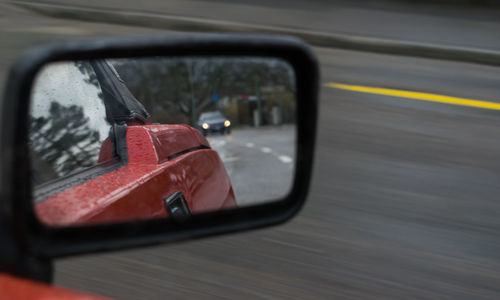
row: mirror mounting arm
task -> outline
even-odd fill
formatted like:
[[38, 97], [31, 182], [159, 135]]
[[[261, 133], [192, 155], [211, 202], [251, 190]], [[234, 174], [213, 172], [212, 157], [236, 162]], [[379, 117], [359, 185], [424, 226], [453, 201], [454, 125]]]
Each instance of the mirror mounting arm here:
[[14, 239], [10, 231], [11, 227], [0, 219], [0, 245], [3, 245], [0, 248], [0, 272], [7, 273], [20, 277], [27, 278], [50, 284], [53, 279], [53, 264], [52, 259], [46, 258], [47, 259], [38, 258], [27, 253], [20, 247], [19, 243], [14, 242]]

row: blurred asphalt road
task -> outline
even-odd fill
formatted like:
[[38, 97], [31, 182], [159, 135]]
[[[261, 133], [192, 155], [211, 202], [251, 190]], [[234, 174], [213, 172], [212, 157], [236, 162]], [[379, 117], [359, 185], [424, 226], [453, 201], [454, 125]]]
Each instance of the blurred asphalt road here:
[[[493, 49], [500, 49], [500, 42], [496, 35], [491, 35], [500, 31], [500, 24], [499, 20], [500, 10], [499, 6], [464, 6], [464, 0], [440, 0], [440, 5], [424, 4], [429, 1], [393, 0], [380, 0], [376, 1], [366, 0], [277, 0], [273, 1], [263, 0], [171, 0], [167, 1], [157, 0], [142, 1], [139, 6], [134, 0], [87, 0], [84, 5], [80, 0], [40, 0], [38, 6], [45, 4], [67, 7], [97, 8], [102, 11], [127, 12], [148, 16], [162, 15], [176, 17], [184, 17], [202, 21], [221, 22], [303, 30], [322, 33], [332, 33], [351, 34], [359, 36], [420, 42]], [[15, 3], [34, 2], [23, 0], [11, 0]], [[72, 19], [82, 14], [77, 13], [67, 16]], [[106, 18], [110, 23], [113, 18]]]
[[[499, 299], [500, 288], [500, 112], [334, 89], [322, 86], [319, 131], [312, 188], [305, 208], [292, 222], [274, 228], [166, 246], [64, 259], [56, 262], [55, 284], [101, 295], [124, 299], [207, 298], [379, 299], [393, 298], [464, 299]], [[401, 89], [500, 102], [500, 70], [492, 67], [319, 48], [315, 48], [321, 63], [322, 81]], [[5, 68], [21, 49], [51, 40], [97, 36], [152, 33], [157, 30], [43, 18], [0, 3], [0, 79], [5, 78]], [[404, 16], [384, 26], [370, 26], [374, 33], [410, 30], [396, 38], [413, 37], [436, 42], [451, 40], [455, 43], [500, 49], [499, 22], [491, 17], [495, 10], [483, 11], [485, 19], [476, 18], [479, 10], [450, 9], [451, 17], [446, 17], [446, 10], [428, 12], [422, 7], [422, 13], [405, 13], [400, 10], [386, 12]], [[258, 16], [262, 22], [279, 20], [291, 14], [303, 14], [302, 10], [282, 3], [286, 8], [267, 15], [263, 13]], [[331, 21], [365, 19], [347, 11], [338, 13]], [[229, 2], [223, 16], [229, 19], [238, 14]], [[297, 27], [311, 26], [306, 19], [295, 17]], [[124, 9], [133, 2], [105, 4]], [[366, 14], [382, 11], [377, 7], [363, 9]], [[321, 11], [321, 5], [309, 1], [311, 7]], [[157, 2], [140, 2], [145, 9]], [[205, 9], [197, 9], [195, 13], [204, 16]], [[467, 35], [474, 29], [477, 35]]]

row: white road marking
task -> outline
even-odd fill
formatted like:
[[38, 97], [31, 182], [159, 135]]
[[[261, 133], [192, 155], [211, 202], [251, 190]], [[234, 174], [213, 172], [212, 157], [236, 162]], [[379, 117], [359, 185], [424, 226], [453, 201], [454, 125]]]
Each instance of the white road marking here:
[[210, 143], [213, 148], [218, 148], [223, 147], [226, 143], [226, 141], [222, 140], [214, 140], [210, 141]]
[[291, 157], [284, 155], [280, 155], [282, 156], [278, 156], [278, 159], [284, 163], [289, 163], [293, 162], [293, 159]]
[[251, 148], [255, 147], [254, 146], [254, 143], [246, 143], [246, 147]]
[[265, 153], [269, 153], [272, 152], [272, 149], [267, 147], [263, 147], [262, 146], [261, 151]]
[[237, 157], [228, 157], [222, 160], [225, 162], [232, 162], [237, 161], [241, 158]]

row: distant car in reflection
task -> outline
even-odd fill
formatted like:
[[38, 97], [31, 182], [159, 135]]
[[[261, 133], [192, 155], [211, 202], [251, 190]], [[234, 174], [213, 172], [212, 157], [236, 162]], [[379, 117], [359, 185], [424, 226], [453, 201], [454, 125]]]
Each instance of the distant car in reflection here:
[[230, 134], [231, 132], [231, 124], [229, 120], [221, 113], [217, 111], [213, 112], [205, 112], [201, 114], [197, 123], [197, 127], [203, 135], [207, 135], [211, 133]]

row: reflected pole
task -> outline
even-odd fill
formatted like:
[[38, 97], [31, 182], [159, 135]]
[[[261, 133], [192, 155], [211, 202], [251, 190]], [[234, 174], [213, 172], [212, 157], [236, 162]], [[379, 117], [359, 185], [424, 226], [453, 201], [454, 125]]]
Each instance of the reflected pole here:
[[262, 117], [262, 105], [261, 101], [260, 84], [260, 80], [258, 75], [257, 74], [255, 81], [256, 94], [257, 100], [258, 118], [258, 126], [261, 126], [263, 122]]
[[191, 103], [191, 126], [195, 126], [196, 120], [195, 121], [196, 114], [195, 110], [196, 110], [195, 104], [194, 93], [193, 83], [192, 72], [191, 67], [192, 69], [193, 65], [194, 64], [190, 63], [188, 65], [188, 77], [190, 93]]

